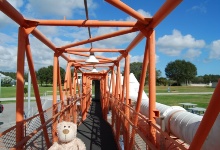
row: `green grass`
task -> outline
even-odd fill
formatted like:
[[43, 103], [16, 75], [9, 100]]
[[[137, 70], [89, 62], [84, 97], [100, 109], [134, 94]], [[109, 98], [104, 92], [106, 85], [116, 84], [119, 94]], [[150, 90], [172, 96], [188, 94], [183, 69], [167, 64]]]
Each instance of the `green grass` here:
[[[0, 97], [3, 98], [17, 97], [16, 96], [16, 86], [12, 86], [14, 87], [1, 87], [1, 93]], [[49, 87], [43, 87], [39, 86], [39, 91], [41, 96], [42, 95], [47, 91], [52, 91], [52, 87], [51, 86]], [[32, 87], [31, 90], [31, 96], [34, 96], [34, 91]], [[25, 86], [26, 88], [28, 87], [26, 86]], [[51, 92], [50, 94], [52, 94]]]
[[[212, 95], [210, 94], [205, 95], [203, 94], [198, 94], [194, 95], [194, 94], [187, 95], [183, 94], [185, 95], [158, 95], [156, 96], [156, 100], [157, 102], [172, 106], [177, 105], [179, 105], [179, 103], [188, 102], [194, 103], [197, 104], [198, 107], [201, 107], [206, 108], [207, 107]], [[200, 87], [182, 86], [171, 86], [170, 88], [171, 92], [177, 92], [181, 93], [188, 92], [213, 92], [214, 90], [214, 88], [208, 87]], [[16, 87], [1, 87], [1, 98], [15, 97], [16, 95]], [[167, 86], [157, 86], [156, 88], [156, 92], [159, 93], [167, 93]], [[43, 87], [39, 86], [40, 95], [42, 95], [47, 91], [52, 91], [52, 87], [51, 86], [47, 87]], [[31, 92], [31, 96], [34, 96], [34, 92], [32, 87]], [[3, 103], [7, 103], [16, 102], [12, 100], [10, 100], [12, 101], [6, 101]], [[148, 87], [145, 87], [145, 92], [148, 93]], [[94, 87], [93, 89], [93, 94], [94, 92]], [[51, 94], [53, 93], [48, 93]]]
[[212, 95], [210, 94], [197, 94], [199, 95], [195, 94], [197, 95], [191, 94], [187, 95], [183, 94], [185, 95], [158, 95], [156, 96], [156, 100], [157, 102], [171, 106], [179, 106], [179, 103], [185, 103], [183, 102], [187, 103], [185, 102], [193, 103], [197, 104], [197, 107], [200, 107], [207, 108], [208, 105]]
[[[210, 87], [201, 87], [185, 86], [169, 86], [171, 92], [177, 92], [181, 93], [188, 92], [213, 92], [214, 90], [214, 88]], [[168, 89], [168, 86], [157, 86], [156, 88], [156, 92], [159, 93], [167, 93]], [[144, 89], [147, 94], [148, 92], [148, 86], [145, 86], [145, 89]]]

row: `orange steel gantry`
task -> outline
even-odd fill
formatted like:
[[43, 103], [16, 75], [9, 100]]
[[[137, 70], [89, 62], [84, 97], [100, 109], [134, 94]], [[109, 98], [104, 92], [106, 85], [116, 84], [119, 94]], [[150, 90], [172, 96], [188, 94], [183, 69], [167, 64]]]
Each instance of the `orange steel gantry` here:
[[[86, 20], [46, 20], [30, 19], [24, 18], [22, 14], [15, 9], [10, 3], [5, 0], [0, 0], [0, 10], [19, 25], [18, 36], [17, 68], [16, 103], [16, 125], [0, 134], [0, 138], [9, 133], [12, 129], [16, 129], [16, 139], [14, 143], [8, 146], [14, 149], [23, 149], [26, 144], [38, 131], [42, 130], [47, 149], [51, 146], [50, 138], [48, 135], [47, 125], [52, 121], [52, 137], [53, 141], [57, 141], [57, 137], [55, 131], [58, 121], [66, 120], [81, 123], [76, 120], [79, 119], [78, 108], [81, 112], [81, 121], [85, 120], [87, 116], [87, 112], [90, 106], [91, 100], [91, 96], [92, 80], [100, 80], [101, 97], [100, 98], [103, 116], [106, 121], [109, 107], [112, 111], [112, 119], [110, 123], [117, 143], [118, 143], [120, 134], [123, 134], [124, 140], [124, 149], [128, 150], [132, 149], [135, 143], [135, 134], [139, 134], [149, 149], [160, 149], [162, 146], [159, 141], [158, 134], [166, 139], [165, 146], [176, 149], [200, 149], [203, 143], [219, 112], [219, 107], [214, 106], [219, 102], [216, 95], [214, 95], [205, 115], [200, 127], [190, 147], [186, 147], [178, 141], [173, 139], [156, 125], [155, 118], [159, 117], [159, 112], [155, 107], [156, 98], [155, 57], [155, 29], [160, 22], [174, 9], [180, 4], [182, 0], [166, 0], [159, 10], [155, 14], [152, 18], [146, 18], [120, 0], [107, 0], [105, 1], [136, 19], [138, 21], [112, 21]], [[54, 52], [53, 63], [53, 101], [51, 109], [44, 111], [42, 107], [34, 66], [29, 38], [30, 33], [34, 36]], [[77, 42], [71, 43], [58, 47], [54, 44], [44, 35], [38, 30], [37, 26], [69, 26], [90, 28], [95, 27], [127, 27], [115, 32], [94, 37]], [[146, 41], [143, 64], [137, 101], [135, 109], [131, 107], [129, 96], [129, 86], [130, 61], [129, 54], [140, 41], [145, 38]], [[38, 110], [39, 114], [30, 118], [25, 120], [23, 116], [24, 108], [24, 70], [25, 54], [27, 59], [33, 85]], [[122, 49], [84, 48], [75, 48], [78, 46], [110, 38], [130, 33], [137, 32], [137, 35], [126, 48]], [[140, 114], [140, 109], [146, 74], [149, 69], [149, 119]], [[119, 56], [115, 59], [100, 56], [96, 56], [100, 63], [85, 63], [85, 59], [73, 59], [69, 56], [76, 55], [86, 57], [90, 56], [87, 52], [102, 52], [106, 53], [111, 52], [119, 53]], [[40, 117], [41, 126], [26, 135], [26, 124], [36, 117]], [[67, 65], [66, 69], [65, 82], [62, 87], [61, 81], [59, 61], [60, 56], [67, 61]], [[125, 59], [123, 84], [121, 83], [120, 66], [120, 62]], [[99, 67], [106, 69], [95, 74], [90, 72], [91, 67]], [[78, 80], [78, 72], [82, 73], [82, 90], [80, 87]], [[52, 111], [52, 118], [46, 119], [44, 114], [49, 111]], [[71, 75], [71, 68], [74, 68], [74, 72]], [[75, 104], [80, 102], [80, 108]], [[60, 98], [60, 104], [56, 101]], [[213, 107], [216, 112], [213, 114]], [[111, 78], [109, 78], [108, 74], [111, 74]], [[57, 95], [61, 96], [58, 99]], [[123, 128], [123, 133], [120, 132]], [[218, 87], [218, 94], [220, 88]], [[61, 108], [59, 111], [59, 104]]]

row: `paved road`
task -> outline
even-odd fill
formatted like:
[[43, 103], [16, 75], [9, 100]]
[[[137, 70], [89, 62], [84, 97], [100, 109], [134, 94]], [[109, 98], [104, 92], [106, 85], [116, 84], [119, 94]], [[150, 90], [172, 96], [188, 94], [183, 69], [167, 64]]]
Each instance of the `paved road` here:
[[[5, 130], [9, 128], [14, 125], [15, 125], [15, 103], [10, 103], [8, 104], [4, 104], [4, 109], [3, 113], [0, 113], [0, 133]], [[166, 95], [189, 94], [213, 94], [213, 92], [202, 92], [186, 93], [176, 93], [170, 92], [172, 93], [157, 93], [157, 95]], [[36, 102], [32, 101], [31, 104], [31, 108], [30, 113], [31, 115], [35, 113], [37, 110], [36, 106]], [[1, 101], [16, 100], [16, 98], [14, 97], [10, 98], [0, 98], [0, 102]], [[48, 96], [46, 97], [42, 97], [42, 101], [44, 99], [52, 99], [52, 96]], [[27, 114], [27, 102], [25, 102], [24, 106], [26, 114]], [[36, 97], [31, 97], [32, 100], [36, 99], [34, 98]]]
[[213, 92], [187, 92], [183, 93], [173, 92], [169, 92], [165, 93], [156, 93], [156, 95], [185, 95], [188, 94], [186, 95], [195, 94], [213, 94]]
[[[9, 128], [15, 125], [15, 121], [16, 119], [15, 115], [16, 107], [16, 103], [10, 103], [8, 104], [4, 104], [4, 109], [3, 113], [0, 113], [0, 133]], [[30, 105], [31, 109], [30, 111], [30, 115], [34, 114], [34, 112], [35, 114], [37, 110], [36, 107], [36, 102], [31, 102]], [[29, 103], [25, 102], [24, 106], [26, 114], [27, 114], [28, 104]]]

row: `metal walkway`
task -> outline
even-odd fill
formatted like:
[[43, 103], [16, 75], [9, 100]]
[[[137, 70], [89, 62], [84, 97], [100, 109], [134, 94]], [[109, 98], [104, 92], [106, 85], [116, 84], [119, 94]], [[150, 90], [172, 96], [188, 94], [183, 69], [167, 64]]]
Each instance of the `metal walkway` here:
[[92, 101], [92, 103], [88, 113], [87, 119], [84, 121], [82, 123], [78, 128], [77, 137], [81, 139], [86, 145], [87, 150], [117, 150], [117, 145], [114, 139], [113, 133], [110, 125], [102, 118], [102, 114], [100, 102], [98, 101]]

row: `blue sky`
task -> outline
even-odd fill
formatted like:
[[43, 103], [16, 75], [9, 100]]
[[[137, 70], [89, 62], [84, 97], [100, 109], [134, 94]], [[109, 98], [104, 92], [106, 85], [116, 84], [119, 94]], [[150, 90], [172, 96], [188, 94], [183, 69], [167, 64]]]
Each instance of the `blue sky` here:
[[[164, 69], [169, 62], [178, 59], [184, 59], [193, 63], [197, 68], [197, 75], [212, 74], [220, 74], [220, 47], [220, 22], [219, 18], [220, 10], [220, 0], [185, 0], [155, 28], [156, 34], [156, 58], [157, 62], [156, 66], [158, 70], [161, 70], [163, 76], [165, 77]], [[65, 0], [61, 1], [49, 0], [10, 0], [9, 2], [22, 14], [27, 18], [44, 19], [63, 19], [65, 15], [66, 19], [78, 19], [82, 20], [86, 18], [85, 15], [83, 0]], [[0, 71], [16, 71], [17, 37], [18, 25], [14, 23], [3, 14], [0, 11]], [[36, 27], [49, 39], [57, 46], [61, 46], [70, 43], [82, 40], [88, 38], [88, 33], [87, 28], [65, 27]], [[105, 1], [97, 0], [88, 0], [89, 16], [90, 20], [121, 20], [125, 21], [134, 19]], [[31, 47], [36, 71], [40, 68], [53, 64], [53, 52], [31, 35], [30, 37]], [[146, 17], [150, 17], [154, 15], [164, 2], [166, 0], [159, 0], [155, 1], [151, 0], [124, 0], [123, 2], [130, 6], [137, 11]], [[98, 42], [94, 42], [92, 46], [99, 48], [105, 48], [109, 47], [114, 48], [126, 48], [129, 43], [137, 35], [133, 33], [127, 35]], [[143, 61], [143, 54], [145, 46], [145, 38], [139, 45], [132, 50], [131, 55], [131, 62]], [[119, 30], [121, 28], [112, 28], [97, 28], [91, 29], [92, 37], [108, 33]], [[108, 53], [108, 57], [116, 58], [119, 54], [115, 54]], [[66, 62], [61, 59], [60, 62], [62, 67], [65, 68]], [[102, 52], [95, 55], [105, 55]], [[82, 47], [90, 47], [86, 45]], [[25, 68], [27, 69], [27, 64]]]

